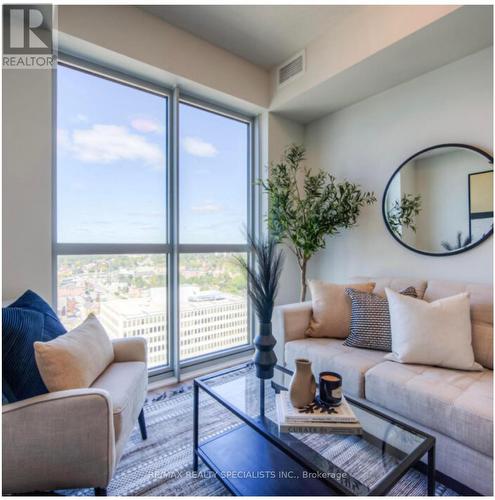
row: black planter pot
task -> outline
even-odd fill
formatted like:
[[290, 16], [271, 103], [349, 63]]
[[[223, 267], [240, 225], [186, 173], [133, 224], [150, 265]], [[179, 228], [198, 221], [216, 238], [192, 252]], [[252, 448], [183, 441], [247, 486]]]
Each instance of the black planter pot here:
[[276, 343], [276, 339], [272, 334], [272, 323], [260, 323], [259, 328], [259, 333], [255, 338], [254, 343], [256, 350], [254, 357], [254, 361], [256, 369], [256, 374], [259, 379], [271, 379], [274, 374], [274, 368], [277, 362], [277, 358], [273, 349]]

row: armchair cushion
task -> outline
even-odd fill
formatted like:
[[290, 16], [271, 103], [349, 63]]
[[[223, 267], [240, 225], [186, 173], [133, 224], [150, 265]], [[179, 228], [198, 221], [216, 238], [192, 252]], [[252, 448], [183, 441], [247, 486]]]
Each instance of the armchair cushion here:
[[[41, 377], [36, 364], [33, 346], [34, 341], [49, 341], [66, 332], [53, 310], [42, 298], [29, 289], [22, 296], [9, 306], [2, 309], [3, 379], [6, 384], [3, 389], [4, 394], [10, 402], [17, 400], [21, 400], [46, 393], [47, 389]], [[5, 391], [6, 386], [9, 390]]]
[[106, 332], [94, 314], [90, 314], [83, 323], [68, 333], [64, 335], [45, 343], [41, 342], [34, 343], [36, 361], [43, 380], [50, 392], [72, 389], [89, 387], [93, 382], [107, 367], [114, 359], [113, 346]]
[[98, 377], [92, 385], [92, 389], [100, 389], [109, 393], [113, 406], [113, 416], [115, 433], [116, 451], [117, 460], [119, 460], [125, 444], [136, 423], [136, 421], [144, 403], [146, 396], [148, 377], [146, 363], [139, 361], [128, 361], [126, 362], [117, 362], [110, 364], [106, 370]]

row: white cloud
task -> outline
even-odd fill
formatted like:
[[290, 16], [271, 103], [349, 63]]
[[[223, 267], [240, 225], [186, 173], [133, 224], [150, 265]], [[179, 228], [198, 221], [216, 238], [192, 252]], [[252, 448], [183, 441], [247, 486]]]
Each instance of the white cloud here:
[[59, 145], [68, 150], [80, 161], [88, 163], [110, 163], [123, 160], [140, 161], [150, 165], [163, 166], [164, 162], [163, 152], [157, 145], [150, 142], [142, 136], [130, 133], [126, 127], [113, 125], [95, 124], [91, 128], [74, 130], [71, 134], [64, 130], [58, 130]]
[[192, 206], [191, 209], [193, 212], [208, 213], [215, 213], [223, 211], [223, 207], [222, 205], [211, 202], [205, 202], [205, 203], [198, 205]]
[[86, 122], [88, 121], [88, 117], [84, 114], [80, 113], [76, 115], [76, 121], [79, 122]]
[[214, 145], [196, 137], [189, 137], [184, 138], [183, 142], [183, 146], [186, 151], [187, 152], [192, 155], [202, 157], [212, 157], [217, 156], [218, 152]]
[[154, 120], [145, 118], [136, 118], [131, 121], [131, 126], [136, 130], [143, 133], [160, 133], [163, 131], [163, 127], [159, 123]]

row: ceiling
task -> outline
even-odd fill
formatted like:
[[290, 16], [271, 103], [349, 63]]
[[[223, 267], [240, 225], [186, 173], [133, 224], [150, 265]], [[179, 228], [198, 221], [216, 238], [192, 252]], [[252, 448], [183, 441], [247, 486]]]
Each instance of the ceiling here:
[[286, 101], [279, 102], [271, 105], [271, 110], [299, 123], [307, 123], [419, 76], [489, 47], [493, 45], [493, 9], [491, 5], [473, 5], [461, 7], [449, 14], [365, 59]]
[[255, 6], [243, 5], [155, 5], [141, 7], [146, 11], [213, 44], [223, 48], [253, 63], [268, 69], [283, 62], [302, 49], [310, 42], [322, 34], [358, 8], [358, 6], [315, 5], [311, 6], [297, 5], [290, 6], [278, 5], [259, 5]]

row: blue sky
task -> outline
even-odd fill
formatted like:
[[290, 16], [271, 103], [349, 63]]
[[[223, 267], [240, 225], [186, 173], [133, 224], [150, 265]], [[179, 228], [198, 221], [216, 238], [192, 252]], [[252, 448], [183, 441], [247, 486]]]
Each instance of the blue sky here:
[[[82, 243], [164, 243], [166, 234], [166, 128], [167, 102], [165, 98], [59, 65], [58, 77], [57, 217], [59, 242]], [[247, 128], [246, 124], [181, 104], [179, 137], [180, 233], [182, 243], [242, 243], [242, 226], [246, 223]]]

